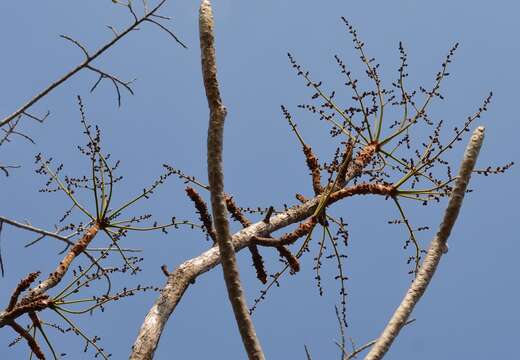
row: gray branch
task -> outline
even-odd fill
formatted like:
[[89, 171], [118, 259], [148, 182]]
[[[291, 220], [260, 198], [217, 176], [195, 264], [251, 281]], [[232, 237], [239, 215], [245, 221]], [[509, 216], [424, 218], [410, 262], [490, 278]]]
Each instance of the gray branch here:
[[70, 246], [75, 243], [66, 237], [60, 235], [56, 232], [51, 232], [26, 224], [21, 223], [2, 216], [0, 216], [0, 221], [25, 230], [40, 234], [42, 236], [46, 236], [54, 238], [59, 240], [65, 243]]
[[484, 127], [478, 127], [474, 132], [467, 146], [456, 181], [445, 212], [443, 220], [436, 235], [432, 241], [421, 267], [417, 275], [399, 306], [395, 311], [384, 330], [371, 350], [364, 359], [366, 360], [378, 360], [383, 358], [404, 325], [416, 305], [424, 293], [434, 275], [441, 258], [447, 248], [447, 241], [456, 220], [462, 204], [464, 196], [484, 138]]
[[[166, 0], [161, 0], [152, 10], [144, 14], [144, 16], [138, 19], [123, 31], [115, 36], [113, 39], [101, 47], [91, 55], [89, 55], [85, 48], [76, 41], [70, 38], [66, 37], [65, 38], [79, 46], [86, 56], [84, 60], [73, 69], [64, 75], [59, 79], [55, 81], [24, 104], [17, 110], [11, 114], [0, 120], [0, 128], [12, 121], [19, 116], [26, 113], [25, 112], [36, 103], [81, 70], [84, 69], [97, 58], [121, 39], [134, 30], [138, 28], [139, 25], [146, 21], [152, 16], [165, 4]], [[185, 47], [181, 42], [180, 44]]]
[[223, 159], [223, 135], [226, 109], [221, 100], [217, 75], [216, 57], [214, 43], [214, 23], [210, 0], [203, 0], [200, 7], [199, 16], [199, 24], [202, 70], [205, 90], [210, 111], [207, 146], [207, 155], [208, 177], [210, 187], [212, 210], [218, 246], [221, 256], [223, 273], [230, 303], [231, 303], [245, 350], [250, 360], [265, 360], [264, 355], [251, 318], [242, 287], [234, 248], [229, 230], [228, 213], [226, 208], [224, 188]]

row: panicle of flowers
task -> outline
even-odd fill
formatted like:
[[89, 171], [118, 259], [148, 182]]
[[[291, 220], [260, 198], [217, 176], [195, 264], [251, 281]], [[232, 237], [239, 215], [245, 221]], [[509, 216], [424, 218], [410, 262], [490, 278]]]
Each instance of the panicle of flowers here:
[[[323, 227], [314, 258], [315, 278], [319, 293], [323, 294], [321, 269], [325, 259], [335, 259], [338, 272], [336, 279], [340, 281], [340, 293], [344, 326], [346, 323], [346, 277], [342, 261], [346, 257], [344, 249], [340, 249], [340, 241], [346, 247], [349, 240], [344, 219], [338, 220], [326, 212], [332, 203], [351, 196], [371, 194], [381, 196], [395, 205], [399, 218], [390, 222], [404, 227], [408, 235], [404, 240], [403, 249], [412, 248], [412, 254], [407, 257], [407, 263], [411, 265], [410, 274], [418, 274], [423, 251], [417, 234], [429, 230], [428, 226], [415, 227], [407, 214], [407, 207], [416, 204], [428, 205], [450, 195], [455, 177], [446, 155], [471, 129], [476, 119], [481, 117], [490, 104], [492, 93], [487, 96], [477, 111], [460, 126], [455, 127], [451, 135], [446, 130], [446, 122], [430, 116], [429, 111], [436, 100], [444, 100], [441, 87], [445, 79], [450, 76], [449, 67], [458, 48], [458, 42], [450, 48], [430, 86], [420, 86], [416, 89], [408, 89], [408, 55], [402, 42], [398, 44], [400, 63], [397, 73], [397, 79], [391, 83], [391, 88], [386, 88], [380, 75], [381, 67], [373, 58], [367, 55], [365, 45], [354, 28], [346, 19], [342, 18], [365, 70], [366, 81], [361, 82], [350, 69], [348, 64], [338, 55], [333, 55], [343, 79], [343, 83], [352, 94], [347, 104], [340, 103], [337, 91], [328, 89], [297, 61], [293, 54], [288, 54], [290, 65], [310, 90], [310, 102], [297, 105], [298, 109], [310, 114], [327, 126], [331, 140], [338, 143], [330, 159], [322, 163], [317, 160], [318, 156], [308, 143], [303, 140], [302, 130], [287, 107], [282, 104], [281, 111], [302, 148], [310, 173], [314, 195], [318, 195], [320, 200], [312, 217], [300, 224], [297, 229], [276, 239], [269, 237], [254, 237], [256, 245], [272, 247], [294, 245], [301, 236], [305, 238], [294, 255], [297, 260], [311, 249], [311, 243], [316, 225]], [[272, 275], [272, 280], [260, 293], [251, 310], [255, 309], [273, 285], [279, 285], [280, 278], [290, 267], [286, 258], [284, 268]], [[474, 170], [478, 174], [501, 174], [513, 166], [512, 162], [505, 165]], [[305, 194], [296, 194], [297, 199], [304, 204], [309, 200]], [[322, 171], [328, 175], [328, 181], [323, 184], [321, 179]], [[424, 131], [416, 131], [421, 126]]]

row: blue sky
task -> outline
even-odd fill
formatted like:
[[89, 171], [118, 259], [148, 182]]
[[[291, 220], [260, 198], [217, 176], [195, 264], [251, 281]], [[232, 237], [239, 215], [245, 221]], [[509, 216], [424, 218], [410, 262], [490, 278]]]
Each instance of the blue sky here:
[[[489, 111], [475, 124], [486, 126], [486, 138], [477, 167], [496, 166], [518, 160], [520, 152], [516, 146], [520, 126], [517, 117], [520, 47], [517, 40], [519, 4], [514, 1], [358, 2], [262, 1], [214, 1], [219, 77], [228, 114], [225, 133], [225, 187], [242, 207], [295, 205], [294, 193], [313, 194], [300, 146], [280, 112], [282, 103], [292, 111], [305, 139], [324, 161], [334, 149], [325, 124], [296, 108], [313, 94], [291, 69], [286, 55], [288, 51], [329, 89], [344, 90], [333, 56], [338, 53], [362, 80], [364, 71], [340, 18], [345, 15], [357, 29], [369, 55], [377, 58], [384, 83], [388, 85], [396, 78], [399, 61], [398, 42], [402, 41], [408, 52], [410, 86], [430, 86], [448, 49], [456, 42], [461, 42], [443, 89], [446, 100], [434, 102], [431, 117], [446, 120], [448, 129], [461, 124], [477, 109], [490, 90], [495, 93]], [[90, 123], [101, 126], [106, 150], [121, 161], [120, 172], [124, 177], [113, 196], [121, 202], [151, 183], [162, 171], [162, 163], [168, 163], [206, 182], [205, 154], [208, 111], [200, 74], [197, 15], [198, 3], [169, 1], [162, 14], [174, 17], [168, 26], [189, 46], [186, 51], [151, 24], [145, 24], [96, 61], [95, 65], [124, 79], [135, 79], [135, 96], [123, 93], [123, 105], [118, 109], [111, 84], [103, 83], [92, 95], [88, 91], [97, 77], [83, 71], [30, 109], [33, 114], [52, 113], [43, 126], [27, 119], [20, 127], [36, 141], [35, 146], [20, 138], [0, 148], [0, 161], [23, 166], [0, 180], [0, 215], [50, 229], [70, 205], [61, 193], [38, 193], [45, 180], [34, 173], [34, 154], [41, 152], [65, 164], [66, 174], [86, 173], [89, 163], [75, 148], [84, 143], [75, 96], [82, 95]], [[515, 225], [518, 221], [518, 170], [514, 166], [507, 174], [494, 177], [475, 176], [450, 241], [450, 252], [442, 260], [438, 273], [413, 315], [417, 322], [404, 329], [386, 358], [469, 358], [474, 359], [511, 358], [520, 323], [517, 257], [520, 247]], [[2, 44], [0, 109], [3, 117], [82, 60], [80, 51], [57, 36], [63, 33], [81, 41], [92, 51], [112, 36], [105, 24], [121, 29], [131, 21], [128, 12], [109, 1], [57, 1], [49, 2], [1, 2], [0, 7], [0, 36]], [[350, 239], [345, 266], [347, 276], [349, 335], [358, 346], [377, 337], [411, 281], [406, 261], [411, 252], [402, 248], [407, 236], [406, 229], [386, 224], [397, 215], [392, 203], [376, 197], [353, 198], [329, 210], [349, 223]], [[314, 360], [340, 358], [335, 341], [339, 335], [333, 307], [339, 300], [334, 264], [328, 261], [323, 268], [324, 295], [320, 297], [314, 280], [312, 253], [302, 260], [302, 272], [284, 278], [252, 316], [268, 359], [305, 359], [304, 344], [308, 345]], [[226, 293], [220, 267], [200, 277], [188, 291], [167, 325], [156, 354], [157, 359], [245, 358]], [[167, 234], [132, 234], [124, 246], [143, 248], [143, 271], [137, 278], [123, 278], [118, 288], [135, 284], [163, 286], [165, 279], [159, 266], [166, 263], [170, 269], [205, 250], [209, 245], [198, 231], [178, 230]], [[74, 319], [87, 334], [101, 336], [104, 348], [116, 359], [126, 359], [138, 329], [157, 294], [145, 293], [107, 306], [105, 312]], [[28, 249], [22, 246], [34, 236], [5, 224], [1, 244], [7, 275], [1, 279], [0, 303], [5, 304], [18, 281], [30, 271], [50, 272], [57, 265], [61, 245], [49, 238]], [[198, 218], [184, 193], [182, 181], [171, 178], [150, 200], [135, 207], [133, 214], [152, 212], [158, 220]], [[425, 207], [403, 202], [414, 224], [437, 228], [444, 204]], [[56, 348], [72, 359], [92, 358], [77, 337], [48, 331]], [[248, 300], [251, 304], [262, 288], [245, 252], [238, 255]], [[14, 337], [10, 329], [0, 329], [0, 358], [17, 360], [27, 355], [25, 343], [9, 349], [5, 347]], [[265, 249], [264, 258], [271, 274], [280, 268], [276, 253]], [[463, 144], [459, 145], [448, 158], [456, 164], [462, 156]], [[420, 233], [421, 244], [426, 247], [433, 233]], [[99, 237], [98, 247], [108, 244], [107, 238]]]

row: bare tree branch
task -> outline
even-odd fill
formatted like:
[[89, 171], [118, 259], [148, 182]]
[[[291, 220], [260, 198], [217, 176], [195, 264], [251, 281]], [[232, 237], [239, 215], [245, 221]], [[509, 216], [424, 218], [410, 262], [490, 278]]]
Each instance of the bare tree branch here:
[[229, 298], [246, 352], [250, 360], [261, 360], [265, 358], [252, 321], [242, 288], [239, 271], [230, 234], [224, 189], [223, 160], [223, 134], [226, 109], [221, 100], [217, 75], [216, 58], [214, 44], [214, 24], [210, 0], [203, 0], [200, 7], [199, 16], [199, 24], [202, 70], [205, 90], [210, 110], [210, 115], [208, 131], [207, 152], [208, 177], [211, 195], [212, 210], [219, 249], [221, 255], [223, 272]]
[[437, 234], [432, 241], [423, 263], [417, 275], [399, 306], [396, 310], [374, 346], [364, 359], [366, 360], [377, 360], [382, 359], [406, 322], [413, 309], [424, 293], [434, 275], [441, 258], [445, 252], [449, 235], [456, 220], [462, 204], [464, 196], [484, 138], [484, 127], [478, 127], [474, 132], [468, 144], [464, 155], [456, 182], [450, 197], [448, 205], [445, 211], [444, 217]]
[[26, 230], [39, 234], [43, 236], [47, 236], [52, 237], [61, 241], [67, 244], [68, 245], [74, 245], [74, 242], [69, 239], [54, 232], [50, 232], [30, 225], [21, 223], [2, 216], [0, 216], [0, 221], [4, 222], [13, 226]]
[[[45, 89], [40, 92], [28, 101], [17, 110], [0, 121], [0, 128], [14, 119], [23, 114], [33, 105], [63, 83], [80, 71], [85, 68], [107, 50], [129, 33], [137, 28], [141, 24], [155, 14], [164, 4], [167, 0], [162, 0], [151, 10], [147, 12], [140, 18], [136, 18], [135, 20], [130, 26], [120, 33], [116, 34], [113, 39], [101, 47], [91, 55], [89, 55], [85, 48], [78, 42], [66, 36], [61, 36], [79, 46], [86, 56], [83, 62], [78, 65], [60, 78], [52, 83]], [[181, 46], [186, 47], [186, 46], [176, 38], [176, 40]], [[168, 33], [172, 33], [169, 30]]]

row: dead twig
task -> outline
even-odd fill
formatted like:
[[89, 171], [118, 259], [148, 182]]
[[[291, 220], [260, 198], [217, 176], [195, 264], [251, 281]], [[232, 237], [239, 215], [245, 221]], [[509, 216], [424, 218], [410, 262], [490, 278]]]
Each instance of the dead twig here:
[[[135, 21], [123, 31], [119, 33], [114, 32], [114, 38], [90, 55], [86, 48], [77, 41], [67, 36], [62, 35], [62, 37], [70, 41], [81, 49], [85, 56], [84, 60], [74, 68], [55, 81], [24, 104], [17, 110], [11, 114], [0, 120], [0, 127], [2, 127], [15, 119], [21, 115], [27, 115], [26, 111], [37, 102], [77, 73], [83, 69], [88, 68], [91, 63], [129, 33], [137, 29], [145, 21], [151, 22], [158, 26], [161, 25], [155, 21], [150, 21], [150, 18], [155, 15], [166, 2], [168, 0], [162, 0], [153, 8], [147, 12], [140, 18], [137, 17], [130, 6], [128, 7], [134, 17]], [[173, 36], [176, 41], [186, 49], [186, 45], [180, 41], [177, 37]], [[159, 27], [163, 30], [168, 30], [163, 26]], [[171, 35], [174, 35], [170, 30], [166, 31]]]

